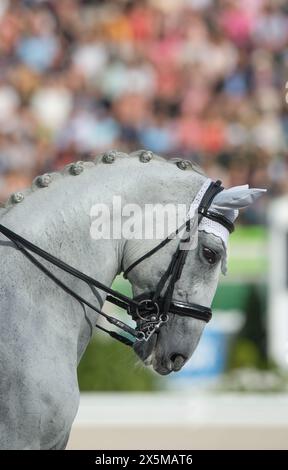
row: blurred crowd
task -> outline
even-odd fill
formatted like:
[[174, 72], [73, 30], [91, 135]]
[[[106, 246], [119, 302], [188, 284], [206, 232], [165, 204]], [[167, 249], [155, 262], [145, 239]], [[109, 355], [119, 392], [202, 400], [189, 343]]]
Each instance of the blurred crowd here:
[[288, 84], [288, 3], [284, 0], [81, 0], [0, 0], [0, 202], [14, 190], [28, 186], [36, 174], [58, 168], [73, 160], [86, 159], [107, 149], [130, 151], [140, 148], [147, 148], [167, 157], [180, 157], [197, 161], [212, 178], [220, 178], [227, 186], [248, 183], [254, 186], [269, 188], [269, 195], [246, 218], [246, 222], [262, 223], [268, 198], [288, 191]]

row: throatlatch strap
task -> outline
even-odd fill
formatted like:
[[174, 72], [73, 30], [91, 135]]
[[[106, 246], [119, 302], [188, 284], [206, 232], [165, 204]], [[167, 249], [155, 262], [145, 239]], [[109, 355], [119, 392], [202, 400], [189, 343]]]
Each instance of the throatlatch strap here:
[[132, 270], [139, 264], [146, 259], [150, 257], [176, 237], [179, 232], [184, 228], [187, 227], [191, 220], [187, 220], [174, 232], [171, 234], [152, 249], [145, 254], [130, 265], [123, 273], [123, 277], [126, 279], [129, 272]]

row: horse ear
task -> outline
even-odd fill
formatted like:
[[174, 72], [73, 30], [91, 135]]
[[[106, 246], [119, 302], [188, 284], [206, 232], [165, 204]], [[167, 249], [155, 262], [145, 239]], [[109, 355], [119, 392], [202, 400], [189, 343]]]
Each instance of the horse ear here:
[[262, 195], [266, 192], [266, 189], [250, 188], [246, 185], [234, 187], [224, 190], [216, 196], [213, 202], [213, 207], [225, 208], [238, 209], [246, 207], [252, 204]]

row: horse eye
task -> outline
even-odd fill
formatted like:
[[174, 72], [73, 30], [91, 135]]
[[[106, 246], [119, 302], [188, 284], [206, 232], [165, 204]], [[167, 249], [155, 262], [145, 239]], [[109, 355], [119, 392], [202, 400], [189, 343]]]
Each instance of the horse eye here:
[[212, 265], [216, 263], [217, 259], [217, 254], [212, 250], [204, 246], [202, 252], [204, 257], [208, 262], [208, 263]]

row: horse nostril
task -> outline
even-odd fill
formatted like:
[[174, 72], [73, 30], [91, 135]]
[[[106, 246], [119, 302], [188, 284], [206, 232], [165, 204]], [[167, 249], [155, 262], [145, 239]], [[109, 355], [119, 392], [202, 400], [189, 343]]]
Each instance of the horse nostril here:
[[172, 363], [172, 370], [174, 371], [178, 371], [182, 368], [185, 363], [187, 359], [188, 358], [180, 354], [172, 354], [170, 357], [170, 359]]

